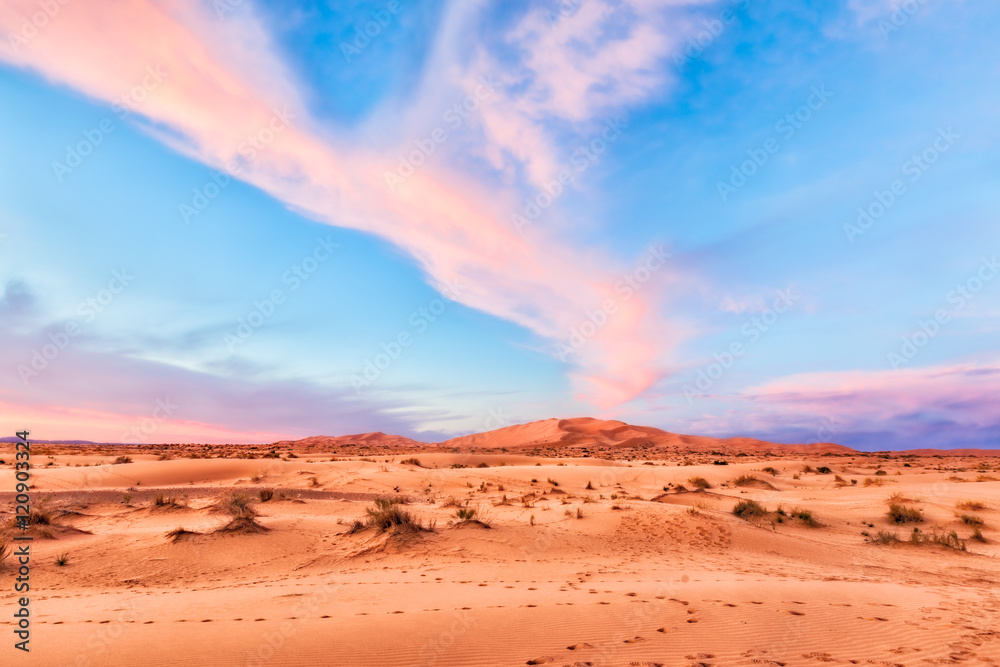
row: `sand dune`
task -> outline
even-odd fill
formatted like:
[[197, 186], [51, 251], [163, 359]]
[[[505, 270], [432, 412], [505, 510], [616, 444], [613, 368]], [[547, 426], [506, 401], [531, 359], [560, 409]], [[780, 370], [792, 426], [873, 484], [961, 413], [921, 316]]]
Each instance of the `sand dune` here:
[[[79, 665], [464, 665], [865, 665], [1000, 664], [1000, 470], [996, 459], [759, 451], [714, 450], [699, 440], [686, 452], [651, 446], [645, 459], [622, 459], [622, 445], [638, 438], [689, 438], [606, 420], [547, 420], [470, 437], [460, 449], [460, 439], [386, 455], [386, 435], [369, 433], [370, 450], [343, 456], [343, 442], [320, 439], [271, 447], [230, 447], [213, 459], [200, 447], [153, 447], [114, 464], [121, 451], [89, 447], [36, 447], [33, 497], [51, 521], [33, 527], [32, 654], [27, 662], [6, 641], [0, 648], [0, 664]], [[249, 498], [259, 530], [222, 531], [234, 518], [223, 501], [234, 491]], [[410, 514], [415, 524], [363, 527], [376, 498], [403, 500], [387, 507]], [[896, 525], [888, 514], [890, 501], [919, 511], [919, 522]], [[762, 516], [736, 516], [738, 502], [759, 502]], [[2, 522], [9, 525], [12, 494], [4, 491]], [[13, 488], [12, 471], [4, 467], [0, 489]], [[3, 617], [0, 632], [9, 635], [13, 620]], [[0, 576], [13, 576], [9, 560]], [[563, 455], [535, 455], [536, 448]]]

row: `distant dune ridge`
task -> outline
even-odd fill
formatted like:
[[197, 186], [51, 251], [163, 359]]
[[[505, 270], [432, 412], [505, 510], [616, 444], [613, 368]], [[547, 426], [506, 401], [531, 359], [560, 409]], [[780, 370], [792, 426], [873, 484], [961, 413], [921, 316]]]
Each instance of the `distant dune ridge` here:
[[[604, 420], [587, 417], [565, 419], [551, 418], [458, 437], [436, 443], [425, 442], [399, 435], [387, 434], [380, 431], [338, 436], [319, 435], [296, 440], [284, 440], [271, 444], [277, 448], [292, 448], [302, 451], [319, 451], [350, 446], [402, 450], [425, 449], [533, 449], [538, 448], [583, 450], [589, 448], [612, 449], [658, 449], [679, 452], [712, 452], [758, 454], [856, 454], [859, 450], [833, 443], [784, 444], [745, 437], [720, 438], [673, 433], [654, 427], [633, 425], [617, 420]], [[897, 450], [888, 453], [920, 456], [1000, 456], [1000, 449], [923, 449]], [[59, 444], [104, 445], [121, 443], [95, 443], [88, 441], [55, 441], [35, 440], [39, 443]], [[17, 438], [0, 438], [0, 442], [14, 442]]]

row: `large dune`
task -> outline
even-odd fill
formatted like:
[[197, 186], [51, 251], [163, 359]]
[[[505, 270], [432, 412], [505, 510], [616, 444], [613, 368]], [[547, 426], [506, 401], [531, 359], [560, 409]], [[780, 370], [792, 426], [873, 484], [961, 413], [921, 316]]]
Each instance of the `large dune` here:
[[589, 448], [624, 448], [628, 447], [655, 448], [666, 450], [702, 452], [717, 451], [735, 454], [769, 452], [792, 454], [854, 453], [854, 449], [830, 443], [804, 444], [780, 444], [748, 438], [717, 438], [677, 434], [652, 427], [631, 425], [620, 421], [585, 418], [548, 419], [455, 438], [439, 443], [440, 447], [461, 449], [570, 448], [581, 450]]

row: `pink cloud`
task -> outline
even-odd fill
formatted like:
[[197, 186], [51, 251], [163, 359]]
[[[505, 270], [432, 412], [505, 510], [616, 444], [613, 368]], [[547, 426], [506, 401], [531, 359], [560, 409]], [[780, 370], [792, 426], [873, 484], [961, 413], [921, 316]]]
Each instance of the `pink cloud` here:
[[[425, 167], [392, 192], [385, 183], [385, 173], [396, 167], [396, 158], [360, 147], [334, 145], [299, 101], [292, 76], [274, 56], [265, 32], [249, 12], [220, 21], [188, 5], [144, 0], [126, 0], [114, 3], [69, 3], [26, 43], [0, 46], [1, 58], [105, 102], [112, 102], [143, 80], [150, 67], [164, 71], [163, 81], [136, 109], [150, 124], [149, 131], [175, 149], [216, 168], [239, 164], [239, 176], [313, 219], [381, 235], [417, 259], [433, 285], [464, 284], [455, 298], [462, 303], [517, 323], [550, 340], [564, 340], [587, 311], [602, 303], [614, 281], [614, 260], [540, 235], [520, 235], [506, 218], [488, 212], [508, 209], [513, 192], [496, 194], [454, 172]], [[529, 106], [521, 106], [521, 124], [507, 131], [501, 146], [517, 141], [544, 149], [545, 136], [522, 120], [544, 112], [579, 121], [590, 109], [605, 108], [614, 98], [635, 101], [660, 83], [649, 68], [668, 48], [647, 25], [635, 25], [627, 40], [608, 43], [578, 63], [572, 55], [534, 52], [528, 65], [545, 88]], [[675, 339], [650, 300], [651, 289], [628, 303], [573, 358], [575, 385], [584, 398], [603, 408], [637, 397], [656, 380], [660, 355]], [[0, 29], [18, 33], [24, 17], [38, 11], [33, 0], [13, 0], [0, 6]], [[571, 36], [599, 21], [596, 3], [568, 21]], [[270, 138], [251, 160], [242, 152], [250, 135], [262, 138], [270, 127]], [[548, 45], [553, 49], [570, 49], [570, 37], [565, 36]], [[611, 68], [607, 59], [625, 64]], [[600, 93], [601, 84], [614, 84]]]

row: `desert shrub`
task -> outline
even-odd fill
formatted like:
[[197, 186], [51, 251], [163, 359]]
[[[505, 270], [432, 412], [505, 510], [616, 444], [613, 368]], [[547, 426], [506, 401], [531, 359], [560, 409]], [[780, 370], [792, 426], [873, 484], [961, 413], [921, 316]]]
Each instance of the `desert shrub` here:
[[416, 466], [423, 467], [418, 458], [412, 457], [401, 461], [401, 464], [407, 464]]
[[391, 532], [392, 534], [407, 532], [428, 531], [434, 528], [431, 526], [425, 527], [405, 509], [401, 506], [400, 497], [394, 498], [375, 498], [373, 507], [366, 508], [367, 519], [362, 522], [356, 521], [352, 526], [351, 533], [370, 528], [379, 533]]
[[888, 531], [880, 530], [875, 535], [871, 535], [866, 532], [861, 533], [865, 536], [865, 541], [871, 543], [885, 545], [897, 543], [900, 541], [898, 536], [896, 533]]
[[442, 507], [459, 507], [463, 504], [453, 496], [450, 496], [443, 502]]
[[550, 484], [556, 487], [560, 486], [559, 485], [559, 483], [553, 479], [548, 477], [547, 482]]
[[819, 525], [815, 519], [811, 511], [802, 509], [794, 509], [791, 514], [794, 517], [800, 520], [805, 524], [812, 527], [815, 527]]
[[490, 467], [488, 463], [486, 462], [481, 462], [475, 467], [480, 468], [488, 468]]
[[972, 534], [969, 538], [982, 543], [986, 543], [987, 540], [985, 538], [982, 534], [979, 526], [975, 526], [973, 530]]
[[889, 505], [888, 517], [891, 522], [898, 525], [914, 522], [923, 522], [923, 517], [921, 511], [914, 507], [897, 503], [893, 503]]
[[258, 490], [258, 497], [261, 502], [267, 502], [274, 498], [274, 489], [270, 488], [262, 488]]
[[889, 473], [886, 471], [882, 469], [878, 469], [880, 470], [876, 470], [874, 474], [877, 476], [885, 476]]
[[816, 473], [821, 474], [830, 474], [832, 471], [830, 467], [826, 466], [820, 466], [816, 468]]
[[879, 479], [869, 477], [865, 479], [863, 484], [865, 487], [874, 486], [883, 486], [883, 481]]
[[154, 497], [153, 504], [154, 506], [165, 507], [173, 507], [177, 505], [176, 498], [172, 496], [165, 496], [164, 492], [160, 492]]
[[979, 501], [969, 500], [964, 500], [957, 503], [955, 508], [972, 511], [979, 511], [987, 509], [987, 506], [983, 503]]
[[711, 487], [710, 483], [703, 477], [692, 477], [688, 480], [691, 485], [697, 488], [704, 489], [710, 489]]
[[778, 476], [778, 470], [772, 466], [768, 466], [768, 467], [763, 468], [763, 471], [768, 473], [772, 475], [773, 476]]
[[728, 465], [728, 462], [724, 460], [714, 460], [712, 465]]
[[584, 516], [583, 512], [581, 507], [577, 507], [576, 512], [576, 518], [581, 520]]
[[131, 457], [124, 455], [120, 455], [114, 460], [113, 464], [124, 464], [131, 463], [134, 461]]
[[979, 517], [974, 515], [966, 515], [964, 514], [959, 517], [961, 521], [967, 525], [973, 526], [977, 526], [981, 527], [985, 525], [983, 520]]
[[231, 492], [216, 503], [216, 508], [230, 515], [231, 520], [216, 532], [255, 533], [262, 532], [266, 529], [256, 521], [258, 514], [252, 505], [250, 499], [245, 493]]
[[931, 543], [940, 545], [948, 548], [962, 551], [966, 551], [966, 545], [965, 541], [960, 539], [955, 531], [945, 531], [934, 528], [931, 533], [927, 534], [922, 533], [918, 528], [914, 528], [910, 538], [911, 543], [918, 544], [924, 544]]
[[594, 488], [591, 481], [588, 481], [587, 486], [584, 488], [587, 490], [594, 490]]
[[810, 473], [814, 472], [814, 470], [809, 464], [803, 466], [802, 471], [804, 473]]
[[130, 505], [133, 497], [133, 495], [127, 493], [122, 495], [122, 504], [126, 505]]
[[470, 521], [474, 519], [476, 514], [476, 508], [459, 508], [456, 512], [457, 518], [461, 521]]
[[60, 567], [68, 564], [69, 558], [68, 553], [62, 553], [57, 556], [55, 560], [55, 564]]
[[753, 500], [740, 500], [731, 512], [742, 519], [749, 521], [753, 519], [762, 517], [766, 515], [765, 509], [757, 502]]

